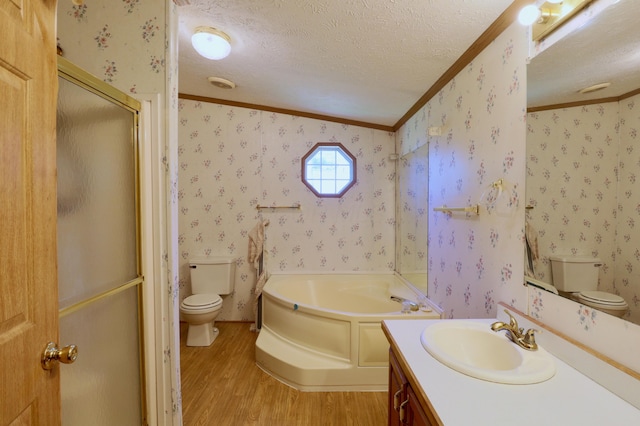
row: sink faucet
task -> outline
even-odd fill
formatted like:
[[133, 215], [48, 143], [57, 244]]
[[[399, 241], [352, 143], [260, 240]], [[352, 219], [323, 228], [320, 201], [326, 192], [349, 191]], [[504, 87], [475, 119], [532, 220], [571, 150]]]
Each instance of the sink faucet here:
[[510, 318], [509, 324], [499, 321], [491, 324], [491, 329], [495, 332], [502, 330], [507, 331], [507, 336], [517, 345], [527, 350], [537, 350], [538, 346], [535, 341], [534, 333], [539, 330], [534, 329], [530, 329], [525, 332], [523, 328], [519, 328], [516, 320], [505, 308], [505, 312]]

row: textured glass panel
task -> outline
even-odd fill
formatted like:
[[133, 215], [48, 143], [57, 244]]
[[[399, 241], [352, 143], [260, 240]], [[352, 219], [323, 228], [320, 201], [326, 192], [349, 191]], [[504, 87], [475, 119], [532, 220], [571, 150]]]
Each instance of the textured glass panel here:
[[139, 334], [137, 310], [138, 306], [137, 287], [132, 287], [126, 290], [93, 303], [75, 312], [60, 318], [60, 344], [64, 345], [72, 343], [78, 345], [78, 358], [72, 366], [60, 366], [62, 408], [62, 424], [66, 426], [87, 426], [138, 425], [142, 424], [141, 405], [140, 373]]
[[133, 113], [63, 79], [59, 78], [57, 153], [58, 160], [58, 251], [60, 308], [65, 307], [129, 281], [137, 277], [137, 271], [134, 149], [132, 141], [134, 122]]

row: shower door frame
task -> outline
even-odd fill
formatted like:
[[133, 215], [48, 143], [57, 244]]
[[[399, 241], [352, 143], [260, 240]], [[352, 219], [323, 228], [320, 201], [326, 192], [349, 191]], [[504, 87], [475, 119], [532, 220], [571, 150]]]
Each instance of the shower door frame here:
[[141, 206], [141, 168], [140, 147], [141, 141], [140, 128], [142, 103], [92, 75], [63, 57], [58, 55], [57, 61], [58, 77], [78, 86], [108, 101], [129, 111], [133, 114], [133, 126], [132, 133], [135, 186], [134, 191], [135, 196], [136, 256], [136, 278], [120, 285], [59, 310], [59, 319], [81, 309], [97, 301], [102, 300], [126, 290], [135, 287], [137, 288], [137, 308], [139, 345], [140, 393], [140, 407], [143, 425], [149, 424], [149, 418], [155, 418], [154, 413], [149, 413], [147, 396], [148, 388], [146, 359], [148, 359], [145, 341], [145, 325], [146, 319], [144, 306], [150, 307], [146, 300], [144, 288], [145, 278], [143, 274]]

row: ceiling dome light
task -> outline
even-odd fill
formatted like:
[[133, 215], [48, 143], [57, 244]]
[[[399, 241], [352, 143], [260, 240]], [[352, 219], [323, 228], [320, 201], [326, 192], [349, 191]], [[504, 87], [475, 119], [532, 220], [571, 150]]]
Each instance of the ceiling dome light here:
[[579, 93], [584, 94], [591, 93], [600, 90], [604, 89], [610, 86], [612, 84], [609, 82], [603, 82], [605, 83], [601, 83], [590, 86], [582, 89], [578, 91]]
[[518, 19], [519, 23], [525, 26], [529, 26], [536, 22], [540, 18], [541, 12], [535, 4], [530, 4], [521, 9], [518, 15]]
[[231, 50], [230, 41], [230, 37], [223, 32], [214, 28], [204, 26], [200, 26], [196, 28], [191, 40], [194, 49], [202, 56], [208, 59], [217, 60], [222, 59], [228, 56]]

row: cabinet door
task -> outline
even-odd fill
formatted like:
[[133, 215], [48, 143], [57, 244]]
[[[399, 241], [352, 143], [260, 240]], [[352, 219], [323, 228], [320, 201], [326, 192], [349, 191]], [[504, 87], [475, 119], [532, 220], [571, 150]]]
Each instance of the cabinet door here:
[[388, 405], [388, 422], [389, 426], [400, 426], [402, 425], [399, 414], [400, 406], [406, 399], [406, 395], [407, 381], [395, 357], [394, 353], [390, 350], [389, 355], [389, 382]]
[[388, 419], [389, 426], [438, 426], [442, 424], [428, 406], [423, 406], [418, 398], [400, 365], [394, 352], [390, 349], [389, 356], [389, 368]]
[[413, 426], [429, 426], [436, 425], [436, 423], [431, 421], [430, 417], [422, 407], [413, 390], [410, 386], [407, 389], [407, 397], [408, 401], [406, 417], [406, 424]]

